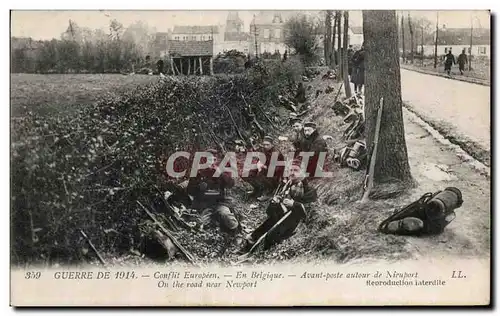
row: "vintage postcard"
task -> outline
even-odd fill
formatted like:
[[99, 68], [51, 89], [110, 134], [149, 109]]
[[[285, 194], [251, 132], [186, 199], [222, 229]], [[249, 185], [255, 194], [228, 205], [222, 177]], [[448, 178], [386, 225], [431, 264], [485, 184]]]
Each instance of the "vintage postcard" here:
[[491, 38], [490, 11], [331, 10], [122, 11], [110, 10], [78, 11], [11, 10], [10, 58], [11, 204], [11, 306], [338, 306], [491, 305], [491, 120], [490, 116]]

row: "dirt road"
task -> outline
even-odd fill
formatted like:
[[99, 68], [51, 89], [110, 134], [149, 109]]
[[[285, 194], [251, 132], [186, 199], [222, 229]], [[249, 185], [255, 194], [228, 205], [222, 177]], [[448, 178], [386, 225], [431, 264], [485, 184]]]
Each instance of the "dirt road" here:
[[457, 132], [467, 136], [477, 143], [486, 150], [490, 151], [490, 127], [491, 123], [490, 114], [490, 87], [429, 75], [403, 69], [401, 69], [402, 98], [404, 103], [409, 103], [412, 107], [417, 112], [451, 124]]
[[410, 243], [415, 249], [417, 256], [433, 257], [438, 256], [489, 256], [490, 248], [490, 229], [491, 225], [490, 216], [490, 180], [462, 162], [451, 149], [442, 145], [432, 138], [430, 134], [413, 121], [413, 116], [406, 112], [404, 116], [405, 122], [406, 138], [410, 163], [412, 174], [418, 182], [418, 187], [414, 189], [412, 195], [416, 199], [426, 192], [432, 192], [443, 189], [449, 186], [457, 187], [462, 191], [464, 203], [462, 207], [456, 210], [456, 218], [446, 229], [444, 233], [436, 237], [420, 238], [409, 238]]

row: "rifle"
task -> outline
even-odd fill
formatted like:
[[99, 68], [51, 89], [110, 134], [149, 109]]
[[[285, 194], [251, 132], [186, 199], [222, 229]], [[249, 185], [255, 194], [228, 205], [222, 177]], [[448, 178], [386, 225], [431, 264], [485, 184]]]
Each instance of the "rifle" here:
[[80, 229], [80, 233], [85, 239], [96, 255], [103, 266], [106, 266], [106, 262], [105, 261], [99, 252], [90, 239], [84, 231]]
[[167, 221], [170, 225], [173, 230], [175, 231], [179, 230], [179, 226], [177, 224], [181, 225], [183, 229], [184, 228], [187, 229], [192, 230], [192, 227], [187, 224], [175, 211], [173, 207], [165, 198], [159, 188], [155, 185], [154, 186], [155, 188], [160, 195], [161, 199], [161, 200], [168, 211], [167, 214], [170, 217], [167, 217]]
[[285, 221], [289, 218], [293, 211], [288, 210], [282, 202], [283, 198], [288, 195], [289, 189], [293, 181], [289, 180], [287, 182], [277, 188], [274, 194], [273, 200], [276, 199], [279, 201], [280, 205], [284, 212], [283, 216], [268, 230], [257, 240], [247, 252], [242, 255], [238, 257], [238, 261], [231, 264], [235, 265], [240, 264], [248, 260], [255, 251], [266, 239], [269, 235], [271, 233], [279, 226]]
[[[275, 124], [273, 122], [268, 116], [262, 108], [257, 104], [255, 104], [258, 109], [260, 110], [264, 117], [265, 117], [272, 127], [276, 129], [277, 128]], [[250, 107], [246, 101], [242, 93], [241, 96], [246, 105]]]
[[144, 205], [138, 201], [136, 201], [137, 203], [144, 211], [153, 222], [153, 223], [157, 225], [160, 229], [172, 242], [181, 252], [187, 260], [190, 263], [196, 266], [197, 266], [197, 264], [194, 257], [180, 244], [170, 231], [167, 230], [156, 218]]
[[[227, 106], [228, 105], [224, 105], [224, 107], [227, 111], [229, 115], [235, 129], [238, 135], [241, 139], [243, 141], [245, 141], [245, 139], [238, 127], [238, 126], [235, 121], [230, 110]], [[220, 100], [219, 101], [219, 105], [221, 105]]]
[[248, 260], [257, 247], [265, 240], [269, 232], [276, 228], [277, 227], [284, 221], [289, 217], [292, 212], [287, 212], [284, 216], [265, 233], [258, 239], [248, 252], [238, 257], [238, 261], [231, 264], [235, 265], [240, 264]]
[[364, 186], [364, 193], [361, 202], [365, 202], [368, 200], [369, 194], [373, 186], [373, 179], [375, 168], [377, 151], [378, 147], [378, 140], [380, 131], [381, 119], [383, 107], [383, 96], [380, 100], [380, 105], [378, 109], [377, 118], [375, 129], [375, 133], [373, 143], [372, 153], [370, 158], [370, 162], [368, 174], [366, 176]]
[[340, 85], [334, 100], [334, 103], [337, 101], [338, 97], [343, 86], [344, 82], [342, 81], [341, 85]]
[[282, 202], [282, 201], [288, 193], [288, 191], [291, 185], [292, 182], [293, 181], [289, 180], [282, 185], [280, 184], [276, 190], [271, 201], [271, 202], [275, 201], [279, 203], [284, 213], [287, 213], [288, 211], [286, 207]]

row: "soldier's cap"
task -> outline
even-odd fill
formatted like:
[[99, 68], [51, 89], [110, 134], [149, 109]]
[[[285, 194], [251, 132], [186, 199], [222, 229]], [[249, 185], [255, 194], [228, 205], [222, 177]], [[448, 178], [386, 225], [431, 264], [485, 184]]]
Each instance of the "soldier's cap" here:
[[292, 118], [291, 117], [290, 122], [292, 125], [298, 122], [301, 122], [301, 119], [299, 118]]
[[316, 123], [312, 122], [306, 122], [304, 125], [304, 127], [308, 127], [316, 129], [317, 127]]
[[268, 142], [273, 143], [273, 139], [274, 140], [271, 136], [264, 136], [263, 138], [263, 142]]
[[292, 111], [289, 115], [290, 118], [296, 118], [297, 117], [297, 113], [293, 112]]

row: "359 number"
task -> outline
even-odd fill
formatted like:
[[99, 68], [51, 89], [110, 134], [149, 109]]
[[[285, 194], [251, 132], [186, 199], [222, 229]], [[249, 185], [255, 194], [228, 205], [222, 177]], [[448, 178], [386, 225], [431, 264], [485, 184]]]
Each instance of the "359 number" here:
[[25, 275], [25, 279], [39, 279], [41, 276], [41, 272], [37, 271], [38, 272], [26, 272]]

